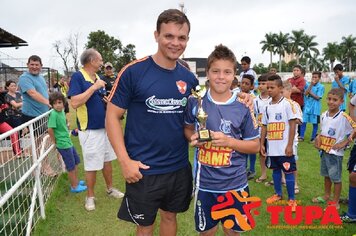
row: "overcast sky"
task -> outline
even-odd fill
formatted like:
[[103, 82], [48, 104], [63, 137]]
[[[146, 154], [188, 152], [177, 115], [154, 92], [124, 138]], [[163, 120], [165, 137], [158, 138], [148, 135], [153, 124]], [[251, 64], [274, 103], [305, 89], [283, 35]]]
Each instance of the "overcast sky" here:
[[[2, 0], [0, 7], [0, 27], [12, 33], [28, 42], [29, 46], [17, 49], [11, 48], [0, 48], [0, 57], [5, 63], [15, 66], [19, 65], [18, 61], [6, 58], [5, 54], [24, 60], [33, 54], [39, 55], [43, 60], [44, 65], [61, 70], [64, 69], [53, 47], [53, 43], [57, 40], [63, 40], [73, 33], [80, 33], [80, 48], [84, 48], [89, 32], [103, 30], [111, 36], [118, 37], [125, 46], [130, 43], [135, 45], [137, 58], [156, 53], [157, 47], [153, 34], [157, 17], [162, 11], [169, 8], [179, 8], [179, 3], [184, 2], [185, 11], [191, 23], [190, 41], [184, 55], [186, 57], [207, 57], [217, 44], [224, 44], [231, 48], [239, 60], [244, 55], [250, 56], [253, 64], [261, 62], [265, 64], [269, 63], [269, 53], [262, 54], [260, 42], [268, 32], [279, 33], [277, 32], [289, 33], [293, 30], [304, 29], [307, 34], [316, 36], [320, 51], [329, 42], [341, 42], [342, 36], [356, 35], [356, 0], [303, 0], [293, 1], [271, 0], [252, 0], [248, 1], [228, 0], [187, 0], [183, 1], [165, 0], [146, 1], [142, 0], [108, 0], [104, 1], [90, 0], [61, 0], [57, 1], [43, 0], [22, 1], [18, 0], [7, 1]], [[277, 54], [273, 61], [279, 60]]]

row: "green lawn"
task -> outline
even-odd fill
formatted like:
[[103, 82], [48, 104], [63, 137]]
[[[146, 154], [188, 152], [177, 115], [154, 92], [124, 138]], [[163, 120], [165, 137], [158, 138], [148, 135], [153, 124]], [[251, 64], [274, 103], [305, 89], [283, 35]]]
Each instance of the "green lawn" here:
[[[118, 220], [116, 216], [121, 200], [111, 199], [106, 196], [104, 181], [102, 175], [98, 173], [96, 192], [96, 210], [92, 212], [87, 212], [84, 208], [84, 203], [85, 193], [73, 194], [69, 193], [69, 183], [67, 174], [63, 174], [54, 192], [46, 206], [46, 219], [39, 222], [33, 235], [84, 235], [88, 236], [93, 235], [135, 235], [135, 225]], [[244, 235], [259, 235], [284, 236], [288, 234], [308, 236], [313, 235], [317, 236], [322, 235], [338, 235], [343, 236], [354, 235], [356, 232], [356, 224], [344, 224], [341, 228], [325, 229], [306, 229], [296, 228], [278, 229], [270, 227], [270, 216], [266, 209], [265, 199], [273, 193], [273, 188], [269, 187], [250, 181], [249, 183], [251, 196], [259, 196], [262, 200], [262, 206], [258, 209], [260, 214], [253, 217], [256, 221], [256, 227], [250, 232], [245, 233]], [[323, 194], [323, 179], [319, 174], [320, 162], [318, 152], [312, 145], [306, 141], [299, 144], [298, 153], [299, 157], [298, 166], [300, 193], [296, 196], [303, 206], [312, 205], [311, 198]], [[194, 229], [193, 207], [192, 204], [188, 212], [178, 215], [178, 235], [198, 235]], [[349, 148], [345, 154], [344, 163], [342, 198], [348, 196], [348, 174], [346, 170], [346, 165], [350, 150]], [[113, 162], [114, 172], [114, 185], [124, 191], [124, 182], [117, 162]], [[312, 125], [308, 124], [305, 140], [310, 140], [311, 126]], [[80, 146], [76, 137], [72, 139], [77, 149], [81, 154]], [[84, 178], [82, 162], [80, 168], [80, 177]], [[340, 212], [347, 210], [347, 206], [341, 205]], [[323, 112], [326, 108], [325, 99], [326, 93], [323, 100]], [[330, 90], [330, 84], [326, 84], [326, 91]], [[259, 172], [259, 165], [257, 160], [257, 172]], [[223, 235], [221, 228], [218, 235]], [[158, 235], [157, 227], [154, 235]], [[271, 179], [271, 172], [269, 172], [269, 179]], [[315, 222], [314, 226], [320, 225]], [[191, 154], [190, 159], [194, 157]], [[283, 218], [279, 219], [283, 222]], [[285, 196], [286, 191], [284, 187]], [[287, 225], [283, 223], [280, 225]]]

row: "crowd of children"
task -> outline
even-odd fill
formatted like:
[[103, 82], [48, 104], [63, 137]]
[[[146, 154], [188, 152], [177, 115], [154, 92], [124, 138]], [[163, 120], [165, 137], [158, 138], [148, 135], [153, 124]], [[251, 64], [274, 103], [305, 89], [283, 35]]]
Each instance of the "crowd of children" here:
[[[273, 185], [275, 193], [266, 200], [267, 204], [272, 204], [282, 199], [282, 184], [286, 184], [288, 196], [288, 204], [294, 212], [296, 208], [295, 194], [299, 194], [299, 187], [297, 181], [297, 159], [298, 142], [304, 141], [306, 128], [308, 123], [312, 123], [312, 132], [310, 140], [319, 151], [320, 155], [320, 175], [324, 177], [324, 195], [312, 198], [312, 203], [326, 203], [339, 209], [339, 203], [341, 191], [341, 185], [342, 161], [345, 150], [353, 140], [356, 130], [356, 106], [356, 83], [343, 74], [343, 67], [339, 64], [334, 67], [335, 80], [332, 84], [332, 89], [328, 91], [326, 99], [328, 110], [321, 114], [321, 103], [325, 90], [324, 85], [320, 82], [321, 72], [316, 71], [312, 73], [311, 81], [306, 83], [303, 89], [296, 86], [293, 78], [283, 82], [281, 78], [274, 73], [263, 74], [258, 79], [258, 85], [259, 95], [253, 95], [254, 87], [254, 78], [251, 74], [243, 73], [239, 87], [233, 85], [232, 89], [251, 94], [254, 100], [254, 111], [260, 130], [260, 141], [261, 149], [259, 154], [261, 174], [255, 181], [259, 183], [265, 182], [266, 186]], [[356, 148], [354, 147], [351, 152], [348, 164], [348, 170], [350, 174], [349, 195], [349, 205], [348, 212], [341, 216], [343, 222], [352, 223], [356, 222]], [[253, 179], [256, 173], [255, 168], [256, 155], [248, 154], [250, 166], [246, 171], [248, 179]], [[303, 95], [303, 100], [297, 102], [292, 99], [291, 95], [294, 90]], [[347, 91], [349, 92], [350, 102], [350, 116], [345, 112], [347, 107], [346, 102]], [[266, 167], [273, 170], [272, 181], [267, 181], [268, 176]], [[298, 64], [294, 68], [303, 74], [303, 69]], [[293, 76], [300, 80], [305, 78], [298, 76]], [[333, 194], [330, 192], [333, 184]], [[299, 103], [303, 104], [302, 109]], [[298, 126], [301, 127], [298, 133]]]

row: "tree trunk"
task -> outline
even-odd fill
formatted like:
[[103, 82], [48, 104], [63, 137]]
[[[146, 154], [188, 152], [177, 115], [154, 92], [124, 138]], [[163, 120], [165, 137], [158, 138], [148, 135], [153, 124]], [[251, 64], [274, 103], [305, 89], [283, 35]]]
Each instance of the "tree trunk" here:
[[353, 71], [352, 70], [352, 59], [353, 58], [349, 57], [349, 72]]
[[283, 72], [281, 71], [282, 69], [282, 54], [279, 54], [279, 72]]
[[270, 63], [269, 68], [273, 67], [272, 66], [272, 51], [270, 51]]

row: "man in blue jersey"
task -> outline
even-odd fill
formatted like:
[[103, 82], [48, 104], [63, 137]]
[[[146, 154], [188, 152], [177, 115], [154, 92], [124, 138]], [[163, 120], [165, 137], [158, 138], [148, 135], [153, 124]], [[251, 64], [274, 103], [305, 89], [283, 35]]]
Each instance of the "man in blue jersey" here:
[[108, 139], [105, 128], [105, 103], [103, 98], [106, 94], [103, 90], [105, 83], [96, 73], [102, 65], [103, 61], [100, 53], [91, 48], [84, 51], [80, 58], [83, 68], [73, 74], [70, 83], [68, 95], [71, 99], [71, 106], [76, 109], [79, 140], [82, 148], [84, 167], [88, 189], [85, 204], [85, 209], [89, 211], [95, 210], [95, 205], [94, 188], [96, 181], [96, 172], [102, 170], [106, 185], [108, 195], [115, 198], [122, 198], [124, 194], [113, 187], [112, 178], [112, 168], [111, 161], [117, 159]]
[[[153, 55], [135, 61], [125, 66], [119, 74], [108, 100], [106, 124], [109, 138], [119, 161], [126, 184], [126, 192], [119, 211], [118, 218], [135, 223], [137, 227], [137, 235], [153, 235], [155, 218], [159, 208], [161, 217], [160, 230], [160, 235], [175, 235], [177, 230], [176, 214], [187, 210], [190, 202], [192, 189], [192, 172], [188, 157], [188, 144], [184, 136], [183, 127], [184, 112], [191, 89], [198, 85], [198, 81], [191, 72], [177, 61], [186, 48], [189, 37], [190, 23], [186, 15], [180, 11], [175, 9], [164, 10], [159, 16], [154, 34], [158, 47], [157, 52]], [[128, 110], [124, 137], [119, 118]]]

